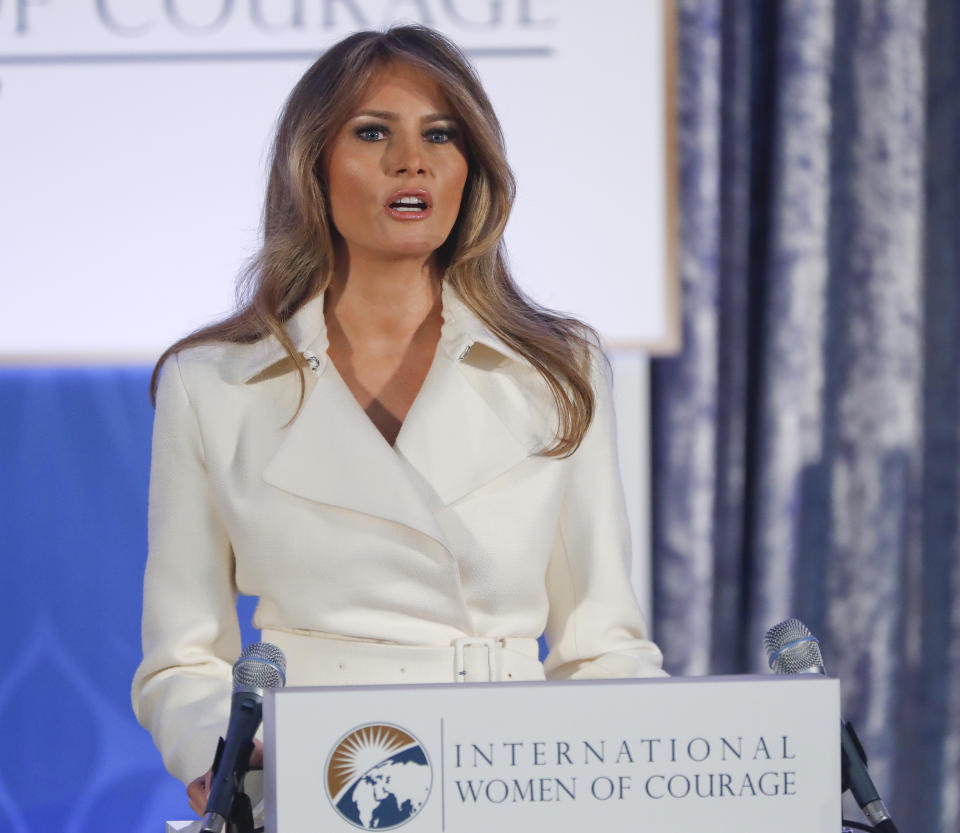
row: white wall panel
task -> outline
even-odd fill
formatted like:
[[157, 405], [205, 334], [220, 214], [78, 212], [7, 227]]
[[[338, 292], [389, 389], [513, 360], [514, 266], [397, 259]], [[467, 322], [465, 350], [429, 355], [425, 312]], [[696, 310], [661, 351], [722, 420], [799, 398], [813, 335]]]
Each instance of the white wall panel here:
[[356, 28], [382, 26], [394, 20], [419, 20], [447, 32], [472, 55], [502, 119], [520, 190], [507, 237], [517, 278], [537, 300], [586, 318], [616, 343], [660, 341], [666, 330], [662, 9], [659, 0], [587, 3], [571, 0], [13, 0], [0, 3], [0, 274], [6, 307], [17, 311], [0, 330], [0, 356], [150, 358], [177, 336], [231, 309], [234, 275], [255, 248], [267, 149], [281, 101], [304, 69], [323, 48]]

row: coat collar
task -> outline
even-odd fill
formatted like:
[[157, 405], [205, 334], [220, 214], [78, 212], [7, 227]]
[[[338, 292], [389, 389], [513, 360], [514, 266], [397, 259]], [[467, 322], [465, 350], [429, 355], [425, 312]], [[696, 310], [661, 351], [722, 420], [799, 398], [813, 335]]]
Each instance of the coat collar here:
[[[320, 293], [305, 303], [283, 326], [299, 352], [303, 352], [310, 348], [325, 359], [328, 345], [325, 322], [323, 314], [324, 293]], [[272, 366], [287, 359], [287, 353], [278, 339], [272, 335], [244, 347], [236, 361], [226, 368], [228, 380], [237, 383], [248, 383]]]
[[[328, 358], [322, 295], [310, 301], [286, 324], [291, 340], [311, 361], [311, 389], [298, 416], [289, 427], [262, 475], [268, 483], [312, 501], [333, 505], [403, 525], [449, 547], [443, 527], [444, 508], [521, 463], [544, 444], [554, 426], [552, 400], [535, 370], [517, 353], [502, 342], [445, 284], [442, 297], [444, 322], [437, 354], [392, 448], [380, 435]], [[241, 375], [252, 385], [264, 370], [287, 356], [275, 339], [248, 358]], [[470, 349], [479, 344], [490, 350]]]
[[[519, 353], [508, 346], [462, 301], [454, 289], [444, 282], [441, 291], [443, 325], [441, 329], [440, 348], [453, 360], [463, 360], [475, 344], [482, 344], [508, 359], [526, 366], [526, 360]], [[283, 326], [299, 352], [315, 357], [319, 363], [314, 369], [322, 373], [328, 361], [327, 350], [329, 346], [324, 316], [324, 293], [322, 292], [305, 303]], [[277, 338], [272, 335], [246, 346], [234, 365], [228, 369], [228, 378], [233, 382], [248, 383], [270, 367], [287, 359], [287, 353]]]

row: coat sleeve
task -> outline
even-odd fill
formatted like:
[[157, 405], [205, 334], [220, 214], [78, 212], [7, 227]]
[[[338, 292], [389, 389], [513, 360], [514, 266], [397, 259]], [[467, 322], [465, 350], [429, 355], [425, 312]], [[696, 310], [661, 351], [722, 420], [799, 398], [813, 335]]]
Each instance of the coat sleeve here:
[[605, 359], [599, 353], [595, 357], [593, 371], [596, 406], [594, 416], [578, 450], [566, 461], [570, 468], [555, 545], [548, 568], [547, 583], [550, 606], [545, 636], [550, 650], [544, 666], [548, 678], [582, 678], [662, 676], [662, 654], [650, 639], [629, 580], [630, 535], [618, 464], [611, 387]]
[[143, 658], [132, 683], [132, 704], [139, 721], [152, 735], [169, 772], [186, 783], [204, 773], [210, 767], [218, 736], [226, 732], [232, 688], [232, 664], [241, 649], [231, 545], [212, 498], [198, 421], [183, 380], [180, 358], [176, 355], [165, 363], [159, 383], [153, 437], [148, 522], [149, 549], [144, 582], [142, 633]]

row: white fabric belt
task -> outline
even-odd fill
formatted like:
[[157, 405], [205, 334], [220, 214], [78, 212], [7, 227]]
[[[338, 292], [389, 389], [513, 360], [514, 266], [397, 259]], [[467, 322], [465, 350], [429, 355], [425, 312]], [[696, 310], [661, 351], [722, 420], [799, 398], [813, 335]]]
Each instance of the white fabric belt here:
[[450, 646], [425, 646], [339, 638], [317, 632], [263, 628], [262, 641], [273, 643], [283, 651], [287, 660], [287, 686], [302, 686], [387, 684], [398, 683], [477, 682], [544, 679], [537, 640], [530, 638], [495, 639], [480, 637], [457, 638]]

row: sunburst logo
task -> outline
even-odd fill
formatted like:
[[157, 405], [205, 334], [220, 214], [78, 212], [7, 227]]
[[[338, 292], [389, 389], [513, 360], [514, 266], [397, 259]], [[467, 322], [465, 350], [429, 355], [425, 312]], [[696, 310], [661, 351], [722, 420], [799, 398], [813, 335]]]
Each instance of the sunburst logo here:
[[432, 769], [424, 747], [413, 735], [397, 726], [377, 723], [365, 725], [350, 731], [336, 743], [327, 761], [324, 775], [328, 795], [336, 811], [347, 821], [358, 828], [386, 830], [405, 824], [418, 814], [429, 796], [432, 784]]

